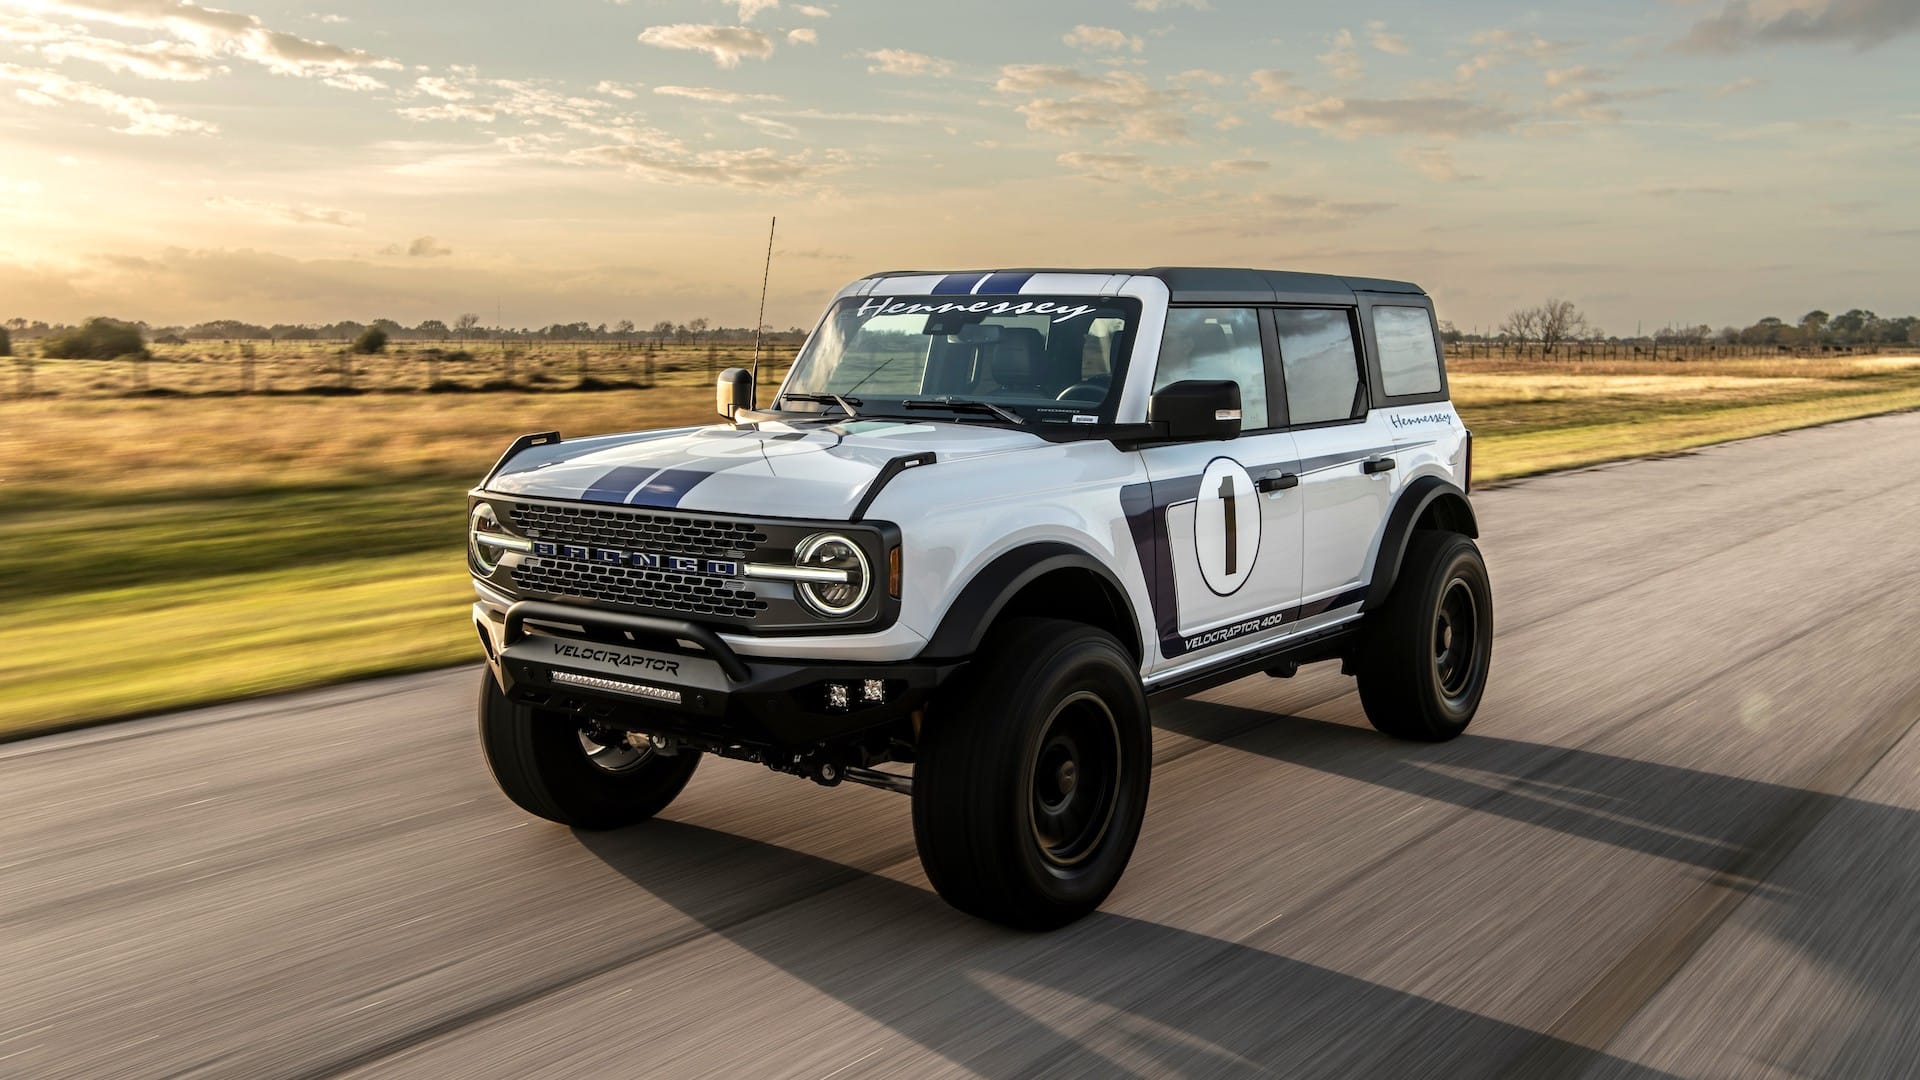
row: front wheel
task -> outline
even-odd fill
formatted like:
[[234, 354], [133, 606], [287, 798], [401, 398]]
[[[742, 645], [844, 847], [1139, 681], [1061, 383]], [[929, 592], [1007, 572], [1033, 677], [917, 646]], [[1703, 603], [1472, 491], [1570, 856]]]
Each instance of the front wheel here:
[[483, 671], [478, 712], [482, 748], [500, 789], [521, 809], [551, 821], [586, 830], [614, 829], [650, 818], [668, 806], [684, 787], [699, 763], [699, 753], [684, 750], [671, 756], [658, 753], [642, 737], [585, 723], [567, 714], [535, 710], [508, 700], [490, 672]]
[[1397, 738], [1435, 742], [1457, 737], [1472, 719], [1486, 686], [1493, 636], [1491, 592], [1485, 565], [1474, 541], [1461, 534], [1422, 530], [1413, 535], [1394, 586], [1385, 604], [1369, 615], [1357, 666], [1358, 688], [1365, 713], [1375, 729]]
[[1152, 730], [1135, 662], [1113, 636], [1083, 624], [1051, 619], [1020, 619], [996, 630], [996, 639], [960, 678], [962, 688], [934, 702], [923, 725], [914, 772], [913, 820], [917, 845], [928, 878], [942, 897], [963, 912], [1020, 929], [1043, 930], [1062, 926], [1095, 910], [1117, 884], [1137, 841], [1149, 787]]

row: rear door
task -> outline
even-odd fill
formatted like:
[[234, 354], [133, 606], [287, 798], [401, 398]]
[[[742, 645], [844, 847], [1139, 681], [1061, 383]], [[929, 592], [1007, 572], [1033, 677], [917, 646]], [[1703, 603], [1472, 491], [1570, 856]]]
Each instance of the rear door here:
[[1283, 374], [1290, 427], [1299, 457], [1300, 499], [1305, 513], [1300, 595], [1302, 630], [1343, 615], [1361, 600], [1379, 528], [1391, 502], [1394, 441], [1385, 421], [1372, 415], [1366, 367], [1362, 360], [1356, 310], [1330, 307], [1276, 308], [1273, 319]]
[[1298, 466], [1293, 437], [1285, 430], [1282, 404], [1275, 394], [1271, 330], [1261, 309], [1250, 307], [1171, 308], [1153, 388], [1180, 381], [1229, 379], [1241, 385], [1243, 434], [1238, 439], [1147, 448], [1141, 452], [1151, 481], [1151, 506], [1141, 506], [1162, 559], [1153, 603], [1163, 669], [1285, 633], [1287, 617], [1299, 597], [1302, 517], [1299, 495], [1289, 486]]

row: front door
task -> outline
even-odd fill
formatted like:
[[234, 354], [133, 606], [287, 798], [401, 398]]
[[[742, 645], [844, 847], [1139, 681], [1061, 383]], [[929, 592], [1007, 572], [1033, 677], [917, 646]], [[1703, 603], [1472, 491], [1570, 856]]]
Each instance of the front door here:
[[1293, 437], [1270, 422], [1266, 355], [1258, 309], [1209, 308], [1170, 310], [1154, 388], [1189, 379], [1231, 379], [1241, 385], [1243, 434], [1239, 439], [1148, 448], [1142, 452], [1150, 483], [1150, 502], [1137, 507], [1151, 533], [1143, 538], [1160, 551], [1154, 594], [1156, 635], [1164, 669], [1286, 633], [1288, 618], [1300, 595], [1303, 504], [1290, 478], [1298, 471]]

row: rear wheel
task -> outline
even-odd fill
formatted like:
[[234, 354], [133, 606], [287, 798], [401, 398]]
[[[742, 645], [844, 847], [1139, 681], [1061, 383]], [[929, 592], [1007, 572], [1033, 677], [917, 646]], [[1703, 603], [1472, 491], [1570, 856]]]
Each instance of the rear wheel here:
[[1398, 738], [1422, 741], [1443, 741], [1459, 735], [1472, 719], [1485, 689], [1492, 645], [1492, 603], [1486, 568], [1476, 545], [1466, 536], [1448, 532], [1418, 531], [1410, 541], [1396, 583], [1385, 605], [1370, 614], [1357, 667], [1359, 693], [1368, 719], [1379, 731]]
[[684, 787], [698, 765], [700, 754], [684, 750], [671, 756], [658, 753], [639, 736], [582, 722], [569, 714], [541, 711], [513, 703], [501, 690], [491, 673], [483, 671], [478, 712], [482, 746], [500, 789], [516, 804], [533, 815], [587, 831], [616, 828], [648, 819], [668, 806]]
[[963, 688], [935, 702], [923, 726], [915, 764], [913, 816], [916, 840], [926, 874], [941, 896], [961, 911], [1017, 928], [1051, 930], [1096, 910], [1118, 882], [1137, 840], [1148, 791], [1152, 741], [1147, 709], [1134, 661], [1111, 635], [1083, 624], [1047, 619], [1020, 619], [995, 631], [997, 639], [961, 677]]

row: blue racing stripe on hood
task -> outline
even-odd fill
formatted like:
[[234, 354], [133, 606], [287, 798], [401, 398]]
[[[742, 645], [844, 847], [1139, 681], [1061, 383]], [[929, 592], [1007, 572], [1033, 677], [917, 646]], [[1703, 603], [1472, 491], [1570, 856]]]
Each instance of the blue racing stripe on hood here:
[[715, 470], [666, 469], [653, 476], [624, 500], [631, 505], [670, 508], [678, 506], [681, 499], [695, 486], [714, 475]]
[[629, 493], [657, 472], [657, 468], [629, 466], [621, 466], [613, 469], [596, 480], [579, 497], [585, 501], [622, 502]]

